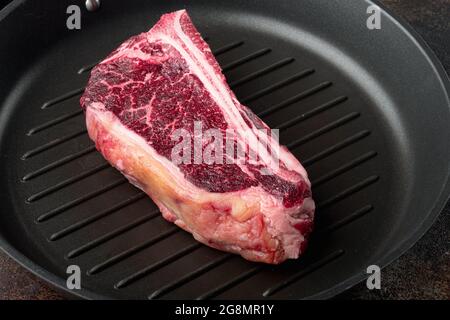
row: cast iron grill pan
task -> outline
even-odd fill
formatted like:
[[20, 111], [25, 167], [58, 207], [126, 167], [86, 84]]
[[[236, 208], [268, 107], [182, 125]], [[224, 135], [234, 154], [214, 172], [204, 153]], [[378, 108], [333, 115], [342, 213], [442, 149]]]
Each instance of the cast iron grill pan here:
[[[271, 1], [190, 1], [134, 1], [126, 4], [116, 1], [103, 1], [101, 10], [94, 13], [82, 12], [82, 29], [77, 31], [67, 31], [65, 10], [72, 1], [16, 1], [2, 13], [0, 38], [4, 47], [0, 54], [2, 69], [0, 132], [1, 154], [0, 194], [2, 206], [0, 229], [3, 248], [23, 264], [55, 285], [64, 288], [67, 265], [78, 264], [83, 271], [82, 290], [72, 293], [85, 298], [135, 298], [139, 299], [210, 298], [323, 298], [332, 296], [362, 279], [368, 265], [385, 265], [412, 245], [428, 228], [445, 202], [448, 192], [449, 150], [449, 117], [448, 83], [440, 66], [409, 32], [384, 11], [381, 30], [369, 31], [365, 25], [368, 1], [325, 1], [279, 1], [275, 7]], [[129, 36], [149, 29], [163, 13], [186, 7], [197, 26], [212, 48], [231, 86], [242, 103], [248, 105], [273, 128], [280, 128], [282, 142], [300, 159], [309, 172], [318, 209], [315, 232], [307, 254], [297, 261], [289, 261], [279, 266], [269, 266], [248, 262], [239, 257], [211, 249], [198, 243], [188, 234], [164, 220], [150, 199], [132, 186], [102, 158], [88, 138], [79, 100], [92, 67]]]

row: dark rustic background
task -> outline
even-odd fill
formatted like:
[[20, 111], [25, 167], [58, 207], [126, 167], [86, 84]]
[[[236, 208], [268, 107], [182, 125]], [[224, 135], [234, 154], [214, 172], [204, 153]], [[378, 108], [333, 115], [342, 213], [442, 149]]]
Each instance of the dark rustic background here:
[[[369, 291], [366, 287], [364, 282], [339, 295], [336, 299], [441, 299], [450, 300], [450, 202], [428, 233], [412, 248], [400, 258], [382, 271], [382, 290]], [[384, 5], [408, 21], [423, 37], [441, 60], [446, 70], [450, 75], [450, 0], [380, 0]], [[24, 269], [4, 254], [0, 252], [0, 299], [63, 299], [62, 295], [55, 291], [45, 283]], [[9, 1], [0, 0], [0, 7]]]

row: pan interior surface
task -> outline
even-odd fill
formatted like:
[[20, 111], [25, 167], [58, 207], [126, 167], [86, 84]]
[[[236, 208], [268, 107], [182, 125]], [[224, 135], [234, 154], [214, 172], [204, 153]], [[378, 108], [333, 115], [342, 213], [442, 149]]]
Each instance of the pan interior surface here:
[[[154, 299], [197, 298], [293, 299], [332, 296], [363, 278], [369, 264], [385, 264], [402, 253], [430, 226], [446, 199], [450, 155], [448, 150], [450, 113], [446, 84], [440, 69], [408, 31], [383, 11], [381, 30], [368, 30], [366, 25], [368, 1], [304, 1], [278, 1], [276, 7], [269, 1], [177, 1], [133, 1], [125, 5], [117, 1], [104, 1], [99, 12], [82, 11], [81, 30], [68, 30], [66, 26], [68, 0], [47, 4], [36, 1], [19, 1], [20, 5], [1, 21], [0, 39], [11, 45], [0, 53], [0, 60], [5, 70], [0, 77], [3, 85], [0, 89], [0, 198], [3, 208], [0, 217], [1, 240], [16, 251], [18, 260], [54, 284], [63, 288], [68, 265], [78, 265], [83, 271], [81, 297]], [[148, 30], [162, 13], [187, 8], [194, 23], [210, 45], [232, 88], [242, 103], [247, 105], [271, 127], [280, 129], [280, 141], [298, 157], [309, 173], [316, 203], [316, 228], [307, 253], [299, 259], [274, 266], [255, 264], [199, 244], [188, 234], [164, 220], [151, 200], [129, 184], [121, 174], [107, 164], [88, 137], [79, 101], [92, 67], [131, 35]], [[18, 31], [13, 35], [8, 31], [13, 27]]]

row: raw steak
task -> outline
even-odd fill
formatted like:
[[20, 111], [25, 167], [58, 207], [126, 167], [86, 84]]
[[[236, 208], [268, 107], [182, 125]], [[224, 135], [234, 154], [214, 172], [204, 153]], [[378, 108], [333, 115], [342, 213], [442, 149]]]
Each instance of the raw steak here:
[[[240, 104], [228, 85], [209, 47], [194, 26], [185, 10], [164, 15], [150, 31], [130, 38], [93, 69], [86, 89], [80, 101], [86, 112], [86, 122], [89, 135], [105, 158], [128, 178], [130, 182], [145, 191], [159, 207], [164, 218], [191, 233], [198, 241], [215, 248], [239, 254], [249, 260], [277, 264], [289, 258], [297, 258], [304, 250], [313, 225], [314, 205], [306, 172], [299, 162], [285, 147], [279, 146], [277, 139], [267, 132], [268, 126], [246, 107]], [[195, 149], [215, 155], [226, 149], [226, 141], [234, 142], [231, 148], [237, 157], [221, 162], [195, 158]], [[194, 147], [194, 152], [188, 153], [188, 149], [179, 149], [184, 161], [174, 161], [173, 153], [180, 141], [180, 136], [174, 137], [176, 131], [190, 134], [185, 142]], [[199, 135], [196, 127], [200, 124], [202, 133], [212, 128], [221, 133], [235, 132], [230, 138], [215, 138]], [[218, 149], [211, 148], [212, 141], [220, 142]], [[262, 145], [267, 148], [255, 148]]]

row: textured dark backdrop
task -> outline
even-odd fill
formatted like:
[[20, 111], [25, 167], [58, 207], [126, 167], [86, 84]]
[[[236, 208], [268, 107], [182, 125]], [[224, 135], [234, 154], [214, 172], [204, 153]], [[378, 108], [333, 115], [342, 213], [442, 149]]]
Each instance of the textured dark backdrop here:
[[[431, 229], [418, 243], [399, 259], [382, 271], [382, 290], [369, 291], [363, 283], [358, 285], [339, 295], [336, 299], [441, 299], [450, 300], [450, 202]], [[380, 0], [383, 4], [405, 19], [421, 34], [438, 56], [450, 75], [450, 0]], [[39, 279], [21, 267], [4, 254], [0, 252], [0, 299], [63, 299], [63, 297]], [[0, 0], [0, 7], [9, 1]]]

